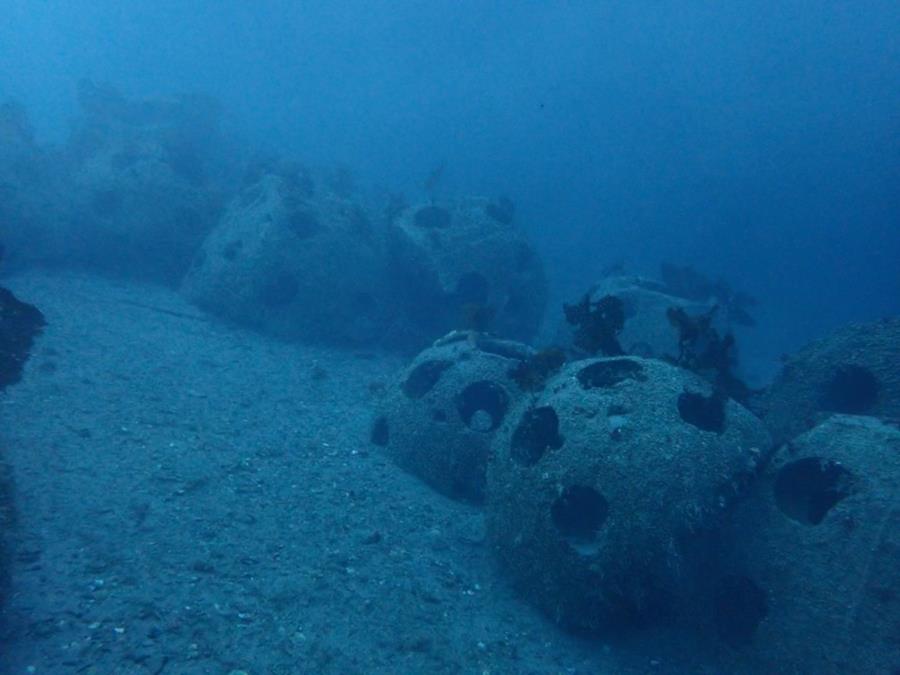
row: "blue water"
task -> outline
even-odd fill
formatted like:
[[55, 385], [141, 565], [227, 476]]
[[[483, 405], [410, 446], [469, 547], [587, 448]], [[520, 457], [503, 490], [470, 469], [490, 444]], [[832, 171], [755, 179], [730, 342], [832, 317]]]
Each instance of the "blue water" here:
[[[564, 303], [573, 303], [611, 270], [658, 279], [661, 262], [684, 266], [756, 299], [753, 327], [731, 324], [738, 341], [736, 373], [755, 389], [771, 382], [786, 355], [849, 324], [900, 315], [900, 4], [891, 0], [727, 3], [440, 1], [235, 2], [3, 0], [0, 36], [0, 281], [49, 320], [21, 379], [0, 394], [0, 448], [17, 482], [21, 528], [0, 647], [0, 672], [417, 672], [630, 672], [718, 668], [712, 655], [677, 662], [679, 638], [665, 632], [585, 639], [561, 631], [509, 588], [491, 556], [478, 511], [431, 493], [368, 447], [370, 417], [414, 354], [454, 328], [546, 345], [558, 341]], [[439, 290], [386, 233], [430, 204], [458, 215], [470, 196], [498, 222], [513, 218], [522, 253], [505, 311], [482, 275], [464, 275]], [[287, 210], [306, 205], [289, 227], [302, 240], [332, 222], [348, 223], [353, 235], [304, 254], [282, 242], [266, 263], [265, 283], [248, 296], [242, 271], [205, 286], [199, 272], [254, 251], [249, 228], [216, 240], [212, 230], [265, 193], [257, 187], [266, 175], [279, 177]], [[145, 515], [156, 536], [174, 536], [183, 576], [148, 593], [143, 616], [138, 597], [95, 613], [82, 585], [142, 556], [167, 555], [140, 540]], [[214, 512], [222, 483], [246, 470], [250, 516], [234, 526], [241, 499], [200, 525], [180, 511], [178, 490], [199, 490], [198, 507]], [[315, 554], [292, 541], [283, 559], [310, 570], [296, 589], [282, 566], [233, 562], [275, 556], [276, 541], [300, 536], [281, 526], [305, 507], [315, 515], [306, 533]], [[126, 475], [157, 475], [145, 495], [109, 497]], [[194, 576], [212, 581], [202, 620], [179, 608], [197, 602]], [[147, 634], [128, 642], [112, 623], [136, 612]], [[92, 474], [104, 485], [83, 509], [64, 491], [89, 489]], [[157, 561], [139, 572], [115, 574], [151, 585], [166, 567]], [[95, 623], [111, 630], [106, 648], [87, 647]], [[308, 498], [293, 500], [285, 475], [298, 471]], [[41, 574], [56, 575], [53, 604], [40, 597]], [[365, 568], [367, 590], [334, 580]], [[156, 346], [137, 349], [150, 364], [128, 362], [146, 333]], [[100, 454], [73, 460], [85, 445], [111, 453], [108, 467]], [[194, 537], [209, 536], [204, 556], [186, 552]], [[355, 544], [334, 543], [327, 531], [341, 526]], [[373, 639], [380, 614], [396, 637]], [[132, 466], [126, 443], [137, 453], [166, 445]], [[114, 511], [127, 521], [130, 533], [116, 539]], [[374, 509], [383, 520], [354, 519], [358, 510]], [[451, 236], [433, 251], [464, 250]], [[299, 431], [276, 415], [310, 420]], [[81, 522], [79, 537], [50, 543]], [[327, 448], [319, 470], [309, 469], [317, 449]], [[122, 431], [138, 423], [154, 427], [145, 435]], [[178, 647], [158, 651], [166, 629]], [[232, 582], [244, 600], [228, 604]], [[244, 557], [229, 552], [252, 538]], [[383, 483], [366, 494], [370, 475]], [[494, 258], [485, 270], [507, 269]]]

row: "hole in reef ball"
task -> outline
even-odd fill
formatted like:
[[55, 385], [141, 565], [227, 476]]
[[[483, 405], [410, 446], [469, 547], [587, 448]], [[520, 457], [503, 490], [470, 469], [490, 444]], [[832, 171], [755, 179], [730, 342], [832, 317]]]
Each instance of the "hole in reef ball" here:
[[759, 625], [768, 613], [766, 594], [752, 579], [741, 575], [728, 575], [717, 581], [714, 593], [714, 615], [719, 637], [729, 644], [736, 647], [750, 642]]
[[493, 382], [484, 380], [472, 383], [465, 388], [457, 398], [457, 409], [461, 418], [466, 425], [478, 431], [493, 431], [500, 425], [509, 405], [509, 398], [504, 388]]
[[433, 360], [426, 361], [416, 366], [411, 372], [403, 384], [402, 388], [407, 397], [415, 399], [421, 398], [431, 390], [437, 383], [440, 379], [444, 371], [452, 365], [452, 362], [447, 360]]
[[849, 495], [852, 482], [852, 474], [838, 463], [818, 457], [802, 458], [785, 465], [778, 472], [774, 486], [774, 494], [777, 505], [787, 517], [807, 525], [817, 525], [821, 523], [831, 508]]
[[241, 250], [243, 246], [243, 242], [239, 240], [228, 243], [223, 249], [223, 257], [227, 260], [234, 261]]
[[451, 222], [451, 216], [450, 212], [443, 208], [431, 205], [423, 207], [417, 210], [414, 217], [414, 221], [416, 226], [429, 229], [441, 229], [449, 226]]
[[299, 210], [290, 214], [285, 221], [286, 226], [299, 238], [304, 239], [313, 236], [320, 228], [319, 222], [315, 214], [309, 211]]
[[591, 555], [597, 552], [599, 545], [597, 538], [600, 529], [608, 515], [609, 509], [607, 500], [597, 491], [590, 486], [574, 485], [564, 489], [551, 506], [551, 515], [554, 525], [570, 546], [583, 555]]
[[542, 406], [527, 411], [513, 433], [511, 448], [511, 457], [519, 464], [525, 466], [531, 466], [537, 463], [549, 448], [557, 449], [562, 446], [563, 440], [559, 433], [559, 419], [554, 409], [549, 406]]
[[683, 421], [705, 431], [720, 433], [725, 429], [725, 399], [721, 396], [713, 395], [706, 397], [699, 393], [685, 392], [679, 395], [677, 405], [679, 413]]
[[820, 402], [821, 408], [827, 411], [848, 414], [861, 414], [869, 410], [875, 405], [879, 391], [879, 382], [872, 372], [861, 366], [851, 364], [839, 367], [825, 385]]
[[581, 369], [576, 376], [579, 382], [584, 389], [611, 387], [626, 380], [635, 380], [642, 381], [646, 378], [643, 373], [643, 368], [641, 364], [629, 359], [621, 358], [606, 360], [594, 363]]
[[387, 420], [384, 416], [380, 416], [375, 421], [371, 430], [370, 438], [372, 443], [381, 447], [386, 447], [389, 443], [389, 429]]
[[297, 280], [293, 275], [286, 273], [282, 273], [265, 282], [259, 292], [259, 300], [265, 307], [272, 308], [282, 307], [291, 303], [295, 298], [299, 291], [299, 285]]

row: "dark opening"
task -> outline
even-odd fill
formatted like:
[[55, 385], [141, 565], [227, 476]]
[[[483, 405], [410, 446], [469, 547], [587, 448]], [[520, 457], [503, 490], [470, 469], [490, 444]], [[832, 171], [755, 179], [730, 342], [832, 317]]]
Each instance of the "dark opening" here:
[[285, 222], [286, 226], [297, 236], [302, 239], [307, 238], [313, 235], [320, 229], [320, 225], [317, 216], [313, 213], [309, 211], [298, 210], [290, 214]]
[[420, 227], [430, 229], [440, 229], [448, 227], [451, 222], [451, 216], [450, 212], [443, 208], [435, 206], [426, 206], [419, 209], [416, 213], [414, 219], [415, 224]]
[[565, 488], [562, 493], [551, 505], [551, 515], [554, 525], [570, 546], [583, 555], [590, 555], [598, 551], [597, 535], [608, 515], [609, 509], [608, 502], [601, 494], [591, 487], [576, 485]]
[[443, 410], [439, 409], [432, 409], [432, 419], [437, 422], [442, 423], [447, 421], [447, 415]]
[[725, 396], [714, 392], [709, 398], [697, 393], [685, 392], [679, 395], [677, 405], [679, 413], [683, 421], [705, 431], [720, 433], [725, 429]]
[[259, 300], [265, 306], [271, 308], [281, 307], [290, 304], [295, 298], [299, 291], [299, 285], [297, 280], [293, 275], [286, 273], [282, 273], [266, 281], [261, 288], [259, 294]]
[[559, 419], [554, 409], [549, 405], [527, 410], [513, 434], [511, 448], [511, 457], [518, 463], [524, 466], [535, 465], [549, 448], [558, 449], [563, 445], [563, 439], [559, 434]]
[[238, 240], [229, 243], [224, 247], [223, 252], [223, 257], [229, 261], [233, 261], [237, 256], [243, 246], [242, 241]]
[[817, 457], [809, 457], [792, 462], [779, 469], [774, 486], [774, 494], [777, 505], [787, 517], [807, 525], [817, 525], [821, 523], [831, 508], [850, 494], [853, 480], [851, 473], [837, 462]]
[[411, 372], [403, 384], [402, 387], [403, 392], [410, 398], [416, 399], [420, 398], [429, 392], [440, 379], [444, 371], [452, 365], [452, 362], [447, 360], [433, 360], [424, 362], [416, 366]]
[[876, 377], [867, 369], [857, 365], [850, 364], [839, 367], [824, 387], [820, 401], [821, 409], [828, 411], [849, 414], [861, 414], [866, 412], [874, 406], [878, 397], [880, 386]]
[[749, 578], [741, 575], [727, 575], [717, 582], [714, 594], [714, 616], [719, 636], [727, 643], [736, 647], [750, 642], [762, 620], [766, 617], [768, 610], [765, 592]]
[[[490, 381], [478, 381], [467, 386], [457, 398], [457, 409], [461, 418], [466, 425], [477, 430], [486, 431], [494, 431], [501, 423], [509, 404], [509, 398], [505, 390], [499, 385]], [[490, 419], [489, 423], [483, 427], [477, 422], [476, 414], [480, 411], [486, 412]]]
[[384, 416], [380, 416], [375, 421], [371, 430], [370, 438], [372, 443], [385, 448], [389, 443], [389, 429], [387, 420]]
[[626, 380], [645, 381], [646, 377], [643, 373], [643, 366], [635, 361], [623, 358], [601, 361], [587, 366], [579, 371], [576, 377], [583, 388], [588, 389], [600, 387], [611, 387]]
[[487, 279], [482, 275], [478, 273], [468, 273], [461, 276], [457, 282], [454, 296], [457, 301], [462, 304], [469, 303], [483, 305], [488, 301], [489, 293], [489, 285]]

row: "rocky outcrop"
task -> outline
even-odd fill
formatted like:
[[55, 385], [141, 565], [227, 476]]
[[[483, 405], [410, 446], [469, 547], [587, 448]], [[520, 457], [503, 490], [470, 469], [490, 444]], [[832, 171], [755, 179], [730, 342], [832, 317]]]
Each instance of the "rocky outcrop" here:
[[[20, 301], [7, 289], [0, 287], [0, 391], [20, 380], [25, 363], [35, 339], [44, 326], [44, 318], [40, 311], [28, 304]], [[13, 523], [12, 477], [8, 467], [3, 460], [2, 446], [0, 446], [0, 606], [2, 606], [8, 591], [9, 583], [10, 533]], [[2, 257], [2, 247], [0, 247], [0, 257]]]
[[19, 300], [6, 288], [0, 287], [0, 390], [19, 381], [24, 366], [36, 337], [45, 325], [43, 314], [35, 307]]
[[211, 143], [215, 142], [218, 113], [215, 103], [203, 97], [186, 95], [167, 99], [129, 100], [110, 88], [84, 81], [79, 84], [79, 101], [82, 111], [65, 151], [71, 183], [69, 263], [121, 276], [178, 284], [202, 241], [216, 221], [221, 198], [207, 180], [206, 167]]

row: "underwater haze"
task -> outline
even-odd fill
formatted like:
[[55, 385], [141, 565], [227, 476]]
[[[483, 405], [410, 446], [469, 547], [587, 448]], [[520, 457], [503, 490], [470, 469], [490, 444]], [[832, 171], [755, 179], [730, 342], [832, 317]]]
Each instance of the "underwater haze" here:
[[[900, 373], [900, 4], [895, 0], [628, 1], [292, 0], [2, 0], [0, 27], [0, 282], [0, 368], [0, 673], [569, 673], [872, 672], [896, 657], [898, 520]], [[846, 577], [829, 577], [827, 544], [847, 553]], [[840, 623], [864, 649], [825, 646]], [[808, 540], [789, 528], [822, 523], [830, 535]], [[844, 602], [807, 617], [821, 597]], [[783, 596], [809, 602], [778, 615]]]
[[900, 304], [900, 214], [900, 50], [900, 9], [894, 1], [846, 2], [664, 3], [294, 2], [37, 2], [8, 0], [0, 33], [0, 95], [20, 100], [32, 114], [40, 137], [61, 139], [74, 112], [74, 85], [80, 77], [109, 83], [134, 96], [199, 90], [221, 101], [231, 133], [314, 163], [345, 164], [370, 179], [413, 194], [436, 163], [447, 163], [444, 191], [509, 195], [553, 268], [552, 281], [570, 295], [580, 290], [580, 280], [621, 259], [635, 270], [651, 269], [662, 259], [679, 259], [763, 298], [775, 349], [787, 349], [845, 320], [873, 318], [895, 312]]

